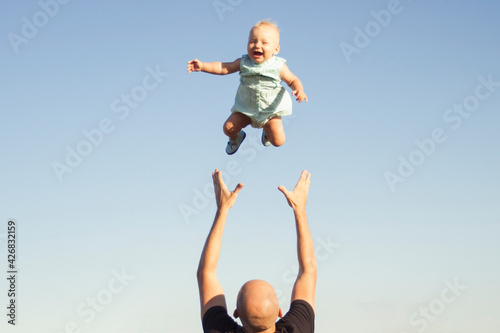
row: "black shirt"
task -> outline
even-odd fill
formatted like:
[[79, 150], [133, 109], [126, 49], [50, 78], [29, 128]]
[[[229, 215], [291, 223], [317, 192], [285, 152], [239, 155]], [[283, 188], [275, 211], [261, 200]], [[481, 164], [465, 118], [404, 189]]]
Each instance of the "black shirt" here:
[[[276, 332], [281, 333], [314, 333], [314, 320], [315, 318], [314, 311], [308, 302], [301, 300], [295, 300], [291, 305], [290, 309], [283, 318], [276, 322]], [[226, 309], [221, 306], [214, 306], [207, 310], [202, 321], [203, 328], [205, 333], [233, 333], [242, 332], [241, 327], [228, 314]]]

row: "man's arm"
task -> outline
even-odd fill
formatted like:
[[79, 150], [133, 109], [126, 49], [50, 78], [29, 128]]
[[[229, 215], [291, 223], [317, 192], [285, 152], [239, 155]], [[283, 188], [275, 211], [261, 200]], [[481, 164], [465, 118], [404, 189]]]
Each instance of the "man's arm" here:
[[220, 252], [223, 232], [228, 212], [234, 203], [238, 193], [244, 185], [239, 183], [233, 192], [229, 191], [222, 178], [221, 172], [218, 169], [212, 175], [217, 205], [217, 211], [214, 222], [206, 241], [200, 260], [197, 273], [197, 277], [200, 297], [201, 315], [202, 319], [207, 310], [213, 306], [219, 305], [226, 308], [226, 305], [224, 293], [216, 275], [216, 270]]
[[290, 206], [293, 208], [295, 219], [297, 235], [297, 247], [299, 266], [298, 276], [293, 288], [291, 300], [292, 302], [299, 299], [307, 301], [314, 309], [315, 293], [317, 273], [317, 269], [314, 246], [308, 225], [306, 211], [306, 204], [311, 174], [304, 170], [296, 186], [292, 192], [288, 191], [284, 186], [279, 186], [279, 190], [284, 194]]
[[224, 63], [220, 62], [213, 62], [209, 63], [207, 62], [203, 62], [197, 59], [191, 61], [189, 61], [187, 68], [188, 73], [197, 71], [201, 71], [212, 74], [223, 75], [230, 74], [236, 72], [240, 70], [240, 63], [241, 59], [238, 59], [233, 62]]

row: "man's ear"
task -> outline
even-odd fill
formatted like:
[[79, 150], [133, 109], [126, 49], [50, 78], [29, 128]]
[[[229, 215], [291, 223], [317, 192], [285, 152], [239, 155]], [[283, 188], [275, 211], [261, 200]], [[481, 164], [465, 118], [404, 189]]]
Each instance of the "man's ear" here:
[[[233, 315], [235, 318], [239, 318], [239, 314], [237, 309], [235, 309], [233, 313]], [[280, 310], [281, 312], [281, 309]]]
[[283, 317], [283, 313], [281, 308], [279, 308], [278, 315], [279, 318], [282, 318]]

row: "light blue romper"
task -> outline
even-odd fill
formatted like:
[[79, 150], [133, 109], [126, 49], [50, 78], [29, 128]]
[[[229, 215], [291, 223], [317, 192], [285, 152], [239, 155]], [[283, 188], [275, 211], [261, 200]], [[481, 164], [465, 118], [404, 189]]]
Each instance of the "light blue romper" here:
[[292, 115], [292, 101], [289, 93], [281, 84], [281, 79], [280, 75], [282, 67], [286, 63], [285, 59], [275, 56], [263, 63], [257, 65], [247, 54], [242, 56], [240, 64], [240, 82], [235, 99], [235, 103], [231, 110], [232, 113], [238, 112], [248, 116], [252, 119], [252, 127], [256, 128], [260, 128], [266, 124], [271, 118], [279, 116]]

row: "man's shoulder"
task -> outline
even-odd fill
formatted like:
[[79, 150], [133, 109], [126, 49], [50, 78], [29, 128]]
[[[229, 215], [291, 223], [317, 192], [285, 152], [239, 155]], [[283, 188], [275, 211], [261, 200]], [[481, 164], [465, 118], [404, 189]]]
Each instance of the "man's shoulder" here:
[[314, 333], [314, 322], [315, 316], [314, 311], [311, 305], [307, 302], [303, 300], [296, 300], [291, 303], [289, 311], [276, 324], [276, 328], [277, 332], [284, 332], [291, 333], [295, 332], [308, 333]]
[[310, 303], [304, 300], [299, 299], [297, 300], [296, 300], [291, 303], [289, 311], [287, 312], [283, 318], [285, 318], [290, 315], [296, 315], [297, 313], [301, 313], [305, 315], [314, 319], [315, 313], [314, 315], [314, 310], [310, 304]]
[[202, 320], [202, 324], [204, 331], [208, 331], [212, 330], [226, 332], [238, 332], [239, 326], [227, 313], [227, 309], [221, 306], [213, 306], [206, 311], [204, 315]]

